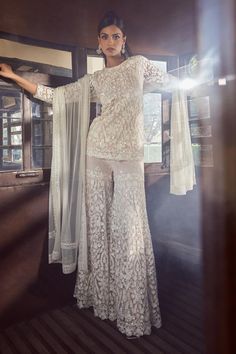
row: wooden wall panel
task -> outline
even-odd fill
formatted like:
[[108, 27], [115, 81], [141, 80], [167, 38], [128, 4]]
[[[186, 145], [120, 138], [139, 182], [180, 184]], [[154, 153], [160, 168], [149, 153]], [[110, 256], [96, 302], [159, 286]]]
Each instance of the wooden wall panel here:
[[130, 46], [134, 53], [159, 54], [176, 54], [196, 52], [195, 0], [168, 0], [164, 1], [158, 0], [141, 0], [117, 1], [111, 4], [109, 0], [94, 1], [80, 0], [72, 0], [68, 1], [58, 0], [44, 0], [38, 1], [22, 0], [23, 1], [12, 0], [8, 1], [2, 2], [0, 14], [0, 31], [8, 32], [14, 34], [62, 44], [79, 45], [83, 47], [96, 48], [97, 44], [97, 34], [96, 30], [98, 22], [105, 12], [112, 9], [125, 19]]
[[0, 188], [1, 199], [0, 202], [0, 223], [1, 227], [0, 238], [0, 318], [1, 318], [0, 327], [11, 323], [31, 315], [49, 307], [53, 307], [67, 299], [72, 297], [74, 284], [73, 279], [73, 275], [68, 277], [62, 275], [60, 265], [48, 265], [47, 256], [48, 205], [48, 184], [41, 184], [37, 185], [28, 185], [4, 188]]

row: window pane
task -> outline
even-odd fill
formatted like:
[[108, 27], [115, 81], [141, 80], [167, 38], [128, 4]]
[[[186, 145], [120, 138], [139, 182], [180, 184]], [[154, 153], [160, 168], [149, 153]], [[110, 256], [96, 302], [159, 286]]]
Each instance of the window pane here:
[[144, 149], [144, 162], [150, 163], [153, 162], [162, 162], [162, 107], [161, 94], [157, 93], [149, 93], [144, 96], [144, 136], [145, 140]]
[[52, 122], [53, 121], [33, 120], [32, 125], [32, 143], [33, 147], [34, 145], [38, 146], [49, 145], [51, 146], [52, 140]]
[[52, 115], [53, 113], [51, 105], [42, 102], [38, 103], [32, 102], [32, 162], [32, 167], [50, 167], [52, 152]]
[[206, 97], [194, 97], [189, 100], [189, 118], [192, 122], [192, 120], [196, 120], [209, 119], [210, 117], [210, 105], [209, 96], [204, 96]]
[[10, 88], [2, 86], [0, 86], [0, 171], [11, 170], [17, 170], [22, 168], [22, 98], [20, 90]]
[[212, 145], [202, 145], [199, 143], [195, 143], [197, 144], [192, 144], [193, 153], [194, 161], [196, 166], [207, 167], [213, 167], [213, 149]]
[[150, 61], [160, 69], [165, 72], [167, 72], [167, 62], [165, 61], [160, 61], [152, 60]]
[[33, 159], [32, 164], [33, 162], [33, 167], [44, 168], [42, 167], [49, 168], [51, 167], [51, 162], [52, 150], [51, 148], [39, 147], [33, 147]]
[[[144, 95], [144, 139], [145, 137], [144, 146], [144, 162], [149, 163], [154, 163], [154, 162], [158, 163], [162, 162], [162, 147], [163, 143], [162, 138], [162, 95], [159, 93], [150, 93]], [[152, 63], [158, 67], [165, 72], [167, 71], [167, 62], [161, 61], [152, 60]]]
[[23, 169], [22, 168], [22, 149], [20, 148], [0, 148], [0, 160], [1, 162], [0, 167], [0, 171], [15, 170]]
[[192, 123], [191, 125], [190, 123], [190, 127], [191, 137], [194, 138], [211, 137], [212, 137], [212, 129], [211, 125], [205, 125], [199, 126], [198, 123]]
[[100, 70], [104, 68], [104, 59], [102, 57], [88, 56], [87, 57], [87, 72], [88, 74], [92, 74], [96, 71]]

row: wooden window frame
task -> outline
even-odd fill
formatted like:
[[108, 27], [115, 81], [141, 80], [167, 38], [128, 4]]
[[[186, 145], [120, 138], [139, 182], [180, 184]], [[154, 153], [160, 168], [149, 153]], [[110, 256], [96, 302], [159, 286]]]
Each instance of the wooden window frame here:
[[[48, 183], [50, 179], [50, 168], [43, 167], [41, 168], [31, 166], [32, 162], [32, 147], [31, 124], [32, 120], [31, 113], [31, 107], [30, 100], [32, 100], [32, 96], [21, 89], [24, 111], [22, 122], [22, 147], [23, 165], [21, 170], [16, 170], [0, 171], [0, 187], [42, 183]], [[72, 63], [72, 75], [70, 78], [67, 70], [61, 68], [65, 81], [62, 83], [62, 77], [56, 76], [57, 72], [53, 71], [53, 67], [45, 64], [29, 62], [24, 60], [22, 62], [26, 63], [32, 66], [35, 65], [45, 74], [37, 74], [37, 82], [47, 85], [48, 83], [46, 76], [51, 74], [51, 80], [50, 85], [54, 87], [58, 86], [59, 84], [64, 84], [75, 81], [86, 73], [87, 69], [87, 50], [78, 46], [61, 45], [49, 42], [32, 39], [27, 37], [19, 36], [4, 32], [0, 32], [0, 39], [4, 39], [24, 44], [59, 50], [68, 51], [71, 53]], [[14, 70], [14, 65], [22, 60], [20, 59], [6, 58], [6, 61], [12, 65]], [[2, 79], [7, 82], [10, 83], [11, 87], [20, 89], [16, 84], [6, 79]], [[24, 177], [19, 178], [20, 173], [24, 173]], [[35, 170], [35, 174], [33, 177], [30, 173]], [[26, 73], [20, 74], [26, 76], [31, 74]], [[4, 59], [2, 56], [1, 61]]]

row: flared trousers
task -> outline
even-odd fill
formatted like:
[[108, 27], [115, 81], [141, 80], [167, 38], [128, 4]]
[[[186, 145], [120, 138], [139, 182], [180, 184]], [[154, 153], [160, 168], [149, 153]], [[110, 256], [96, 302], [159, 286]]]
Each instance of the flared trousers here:
[[151, 333], [151, 326], [161, 327], [161, 320], [158, 299], [155, 262], [147, 216], [144, 183], [144, 166], [143, 161], [124, 161], [108, 160], [87, 156], [86, 171], [86, 206], [88, 241], [88, 272], [78, 271], [75, 292], [79, 308], [92, 306], [95, 315], [102, 319], [116, 320], [118, 329], [127, 336], [140, 336]]

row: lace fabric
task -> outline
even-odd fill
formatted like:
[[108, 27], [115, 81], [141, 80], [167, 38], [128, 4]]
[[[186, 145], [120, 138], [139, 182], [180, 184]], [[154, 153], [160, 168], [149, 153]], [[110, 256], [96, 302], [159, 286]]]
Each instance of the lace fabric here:
[[[179, 83], [178, 79], [162, 71], [149, 60], [139, 54], [138, 56], [131, 57], [117, 66], [100, 70], [89, 76], [90, 88], [90, 99], [98, 101], [102, 104], [102, 111], [101, 115], [95, 118], [90, 127], [87, 139], [87, 154], [94, 157], [117, 160], [139, 160], [143, 158], [144, 150], [143, 107], [143, 93], [155, 90], [166, 91], [172, 92], [171, 126], [170, 187], [170, 192], [174, 194], [184, 194], [196, 184], [193, 156], [188, 123], [188, 114], [186, 102], [186, 95], [179, 87]], [[65, 96], [66, 102], [77, 101], [81, 93], [79, 81], [65, 86]], [[39, 85], [35, 97], [50, 102], [53, 96], [53, 89]]]
[[91, 84], [102, 105], [102, 114], [94, 119], [89, 131], [87, 145], [87, 155], [101, 158], [119, 160], [138, 160], [143, 159], [144, 153], [143, 105], [143, 94], [144, 84], [150, 86], [148, 88], [160, 90], [166, 86], [170, 81], [169, 76], [159, 69], [148, 60], [142, 56], [133, 56], [118, 66], [111, 68], [107, 68], [96, 72], [91, 77]]
[[[173, 83], [170, 76], [159, 69], [148, 60], [142, 56], [135, 56], [128, 59], [118, 66], [97, 71], [93, 75], [89, 75], [90, 85], [90, 96], [92, 101], [96, 100], [100, 102], [102, 106], [102, 111], [101, 115], [95, 118], [90, 127], [87, 142], [87, 155], [102, 158], [118, 160], [139, 160], [143, 158], [144, 152], [143, 109], [143, 92], [144, 86], [150, 90], [155, 90], [169, 89]], [[65, 86], [65, 97], [66, 103], [78, 101], [81, 92], [81, 88], [78, 81]], [[48, 102], [52, 101], [53, 93], [53, 89], [39, 85], [35, 97], [42, 99]]]
[[79, 271], [77, 275], [77, 281], [74, 295], [77, 299], [77, 303], [80, 308], [93, 306], [95, 315], [103, 319], [116, 320], [118, 329], [128, 336], [139, 336], [151, 333], [151, 326], [161, 327], [161, 320], [157, 292], [157, 287], [155, 263], [146, 211], [144, 184], [143, 161], [113, 161], [88, 157], [87, 161], [86, 184], [86, 202], [88, 241], [89, 249], [88, 272]]

